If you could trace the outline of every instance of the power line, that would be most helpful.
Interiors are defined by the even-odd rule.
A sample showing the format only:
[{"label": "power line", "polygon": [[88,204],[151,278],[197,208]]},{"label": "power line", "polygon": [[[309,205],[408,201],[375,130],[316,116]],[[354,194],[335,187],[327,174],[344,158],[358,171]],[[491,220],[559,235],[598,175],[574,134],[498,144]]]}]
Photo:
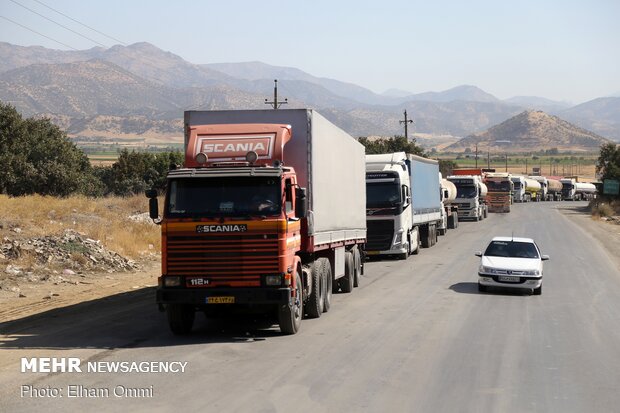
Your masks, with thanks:
[{"label": "power line", "polygon": [[10,0],[10,1],[31,12],[57,25],[82,37],[92,42],[105,48],[107,48],[107,46],[76,31],[68,27],[49,18],[33,10],[14,0]]},{"label": "power line", "polygon": [[120,40],[106,34],[75,19],[61,12],[42,2],[38,0],[34,0],[34,1],[55,12],[91,30],[104,36],[121,44],[126,46],[127,44],[124,42]]},{"label": "power line", "polygon": [[4,16],[0,15],[0,18],[2,18],[17,25],[34,33],[53,41],[71,49],[76,51],[80,51],[79,50],[75,48],[57,40],[36,31],[35,30],[16,22]]}]

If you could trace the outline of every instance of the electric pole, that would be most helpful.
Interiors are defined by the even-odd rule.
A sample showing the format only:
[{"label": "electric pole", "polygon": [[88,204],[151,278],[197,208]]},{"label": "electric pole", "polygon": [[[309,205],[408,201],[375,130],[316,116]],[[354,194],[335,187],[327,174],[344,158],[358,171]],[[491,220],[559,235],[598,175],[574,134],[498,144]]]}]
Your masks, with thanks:
[{"label": "electric pole", "polygon": [[407,141],[408,139],[408,125],[409,123],[413,123],[413,120],[408,119],[406,110],[404,110],[404,121],[400,120],[399,121],[400,124],[404,124],[405,133],[405,137]]},{"label": "electric pole", "polygon": [[476,142],[475,149],[475,167],[477,170],[478,166],[478,145]]},{"label": "electric pole", "polygon": [[277,79],[275,79],[274,82],[274,96],[273,101],[269,102],[266,98],[264,104],[268,104],[271,105],[274,110],[275,110],[279,109],[281,105],[286,104],[288,104],[288,100],[289,99],[285,98],[284,102],[279,102],[278,99]]}]

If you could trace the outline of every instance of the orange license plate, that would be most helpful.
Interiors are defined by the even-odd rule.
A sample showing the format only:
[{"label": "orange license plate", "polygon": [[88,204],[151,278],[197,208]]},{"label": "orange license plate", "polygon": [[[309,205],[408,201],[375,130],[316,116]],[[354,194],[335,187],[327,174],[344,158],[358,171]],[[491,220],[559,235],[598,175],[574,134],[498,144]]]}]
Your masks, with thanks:
[{"label": "orange license plate", "polygon": [[235,297],[223,296],[218,296],[214,297],[207,297],[206,302],[208,304],[234,304],[235,302]]}]

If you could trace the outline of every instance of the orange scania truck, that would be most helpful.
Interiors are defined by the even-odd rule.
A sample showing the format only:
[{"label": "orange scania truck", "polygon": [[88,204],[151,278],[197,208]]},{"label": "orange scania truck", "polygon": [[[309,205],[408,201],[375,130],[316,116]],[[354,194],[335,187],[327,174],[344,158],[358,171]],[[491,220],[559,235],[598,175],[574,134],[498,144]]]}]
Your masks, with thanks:
[{"label": "orange scania truck", "polygon": [[361,144],[312,109],[278,110],[187,111],[184,116],[185,136],[185,159],[183,167],[168,172],[163,214],[160,219],[156,190],[148,191],[150,216],[162,225],[162,271],[157,290],[157,302],[161,310],[166,312],[170,328],[175,335],[191,333],[196,312],[201,311],[210,316],[239,310],[266,313],[276,319],[283,334],[295,334],[299,329],[303,315],[314,318],[329,310],[333,292],[350,292],[359,284],[363,269],[364,247],[366,240],[365,151]]}]

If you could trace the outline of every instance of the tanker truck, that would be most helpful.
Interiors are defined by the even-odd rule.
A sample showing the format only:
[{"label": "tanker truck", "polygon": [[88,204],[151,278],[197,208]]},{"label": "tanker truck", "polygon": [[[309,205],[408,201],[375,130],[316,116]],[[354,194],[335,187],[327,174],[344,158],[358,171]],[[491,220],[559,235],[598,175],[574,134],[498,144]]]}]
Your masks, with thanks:
[{"label": "tanker truck", "polygon": [[549,200],[560,201],[562,200],[562,183],[558,180],[550,178],[547,178],[548,188],[548,192]]},{"label": "tanker truck", "polygon": [[456,186],[457,192],[456,198],[453,203],[458,207],[459,219],[469,218],[478,221],[484,219],[488,213],[485,201],[487,194],[487,187],[482,181],[481,177],[477,175],[454,175],[446,178]]},{"label": "tanker truck", "polygon": [[535,201],[539,201],[540,194],[541,188],[541,184],[537,181],[528,177],[525,177],[525,202]]},{"label": "tanker truck", "polygon": [[529,176],[530,179],[537,181],[540,185],[540,191],[538,194],[538,200],[543,201],[547,201],[548,199],[548,181],[546,177],[540,176]]},{"label": "tanker truck", "polygon": [[438,228],[439,232],[439,235],[445,235],[448,229],[454,229],[458,227],[458,207],[454,202],[456,198],[457,192],[456,186],[451,182],[446,179],[443,179],[441,173],[439,173],[440,187],[440,197],[442,205],[442,217],[441,222]]},{"label": "tanker truck", "polygon": [[316,319],[331,308],[332,290],[351,291],[363,272],[363,249],[366,239],[365,188],[365,149],[357,141],[313,110],[259,110],[185,111],[185,167],[168,172],[163,214],[160,220],[156,190],[148,191],[150,216],[162,225],[162,274],[159,278],[156,299],[160,309],[166,312],[170,329],[177,335],[191,332],[196,310],[211,316],[240,310],[263,313],[273,316],[284,334],[294,334],[299,330],[303,315]]},{"label": "tanker truck", "polygon": [[511,175],[511,179],[513,183],[513,202],[517,202],[519,203],[524,202],[525,194],[525,180],[523,176]]},{"label": "tanker truck", "polygon": [[597,191],[594,184],[581,182],[575,182],[575,196],[577,200],[588,200],[593,199]]},{"label": "tanker truck", "polygon": [[488,189],[487,201],[488,205],[488,212],[502,212],[506,213],[510,212],[513,188],[513,182],[509,173],[494,173],[490,172],[484,174],[484,182]]}]

